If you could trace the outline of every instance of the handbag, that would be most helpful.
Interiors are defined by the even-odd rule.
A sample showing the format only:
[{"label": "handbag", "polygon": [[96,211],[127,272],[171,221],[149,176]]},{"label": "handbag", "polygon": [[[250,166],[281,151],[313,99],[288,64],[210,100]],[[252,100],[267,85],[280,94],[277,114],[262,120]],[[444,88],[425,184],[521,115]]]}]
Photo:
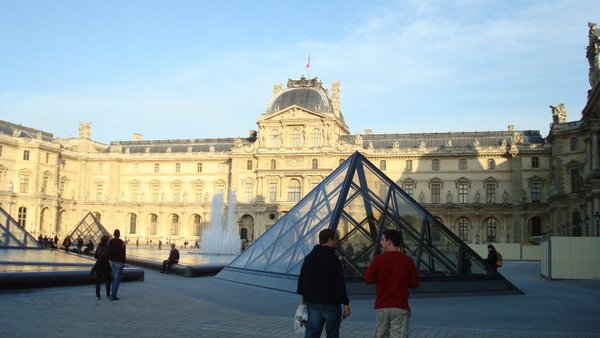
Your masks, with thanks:
[{"label": "handbag", "polygon": [[294,317],[294,331],[295,333],[299,333],[304,332],[306,325],[307,327],[308,320],[308,316],[306,306],[305,304],[300,304],[297,308]]}]

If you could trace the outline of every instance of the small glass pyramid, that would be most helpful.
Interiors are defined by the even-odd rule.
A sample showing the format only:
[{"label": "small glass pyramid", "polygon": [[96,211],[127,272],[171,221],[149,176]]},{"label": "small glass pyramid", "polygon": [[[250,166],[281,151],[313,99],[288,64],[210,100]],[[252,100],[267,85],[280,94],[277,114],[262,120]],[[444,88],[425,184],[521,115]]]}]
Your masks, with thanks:
[{"label": "small glass pyramid", "polygon": [[0,248],[10,248],[33,249],[41,249],[44,247],[35,239],[16,221],[2,208],[0,206]]},{"label": "small glass pyramid", "polygon": [[[349,294],[369,294],[374,292],[373,287],[362,285],[362,278],[373,255],[380,253],[378,244],[383,229],[397,229],[403,234],[403,252],[413,258],[419,271],[422,291],[435,293],[454,292],[486,292],[501,291],[511,293],[522,293],[502,276],[487,266],[477,254],[361,154],[356,151],[322,182],[216,276],[217,278],[271,288],[295,292],[295,285],[304,258],[318,242],[318,232],[325,228],[336,229],[340,240],[336,250],[342,261],[347,283],[355,283],[347,286]],[[444,281],[435,285],[429,282]]]},{"label": "small glass pyramid", "polygon": [[100,241],[101,236],[110,234],[102,224],[98,218],[91,212],[88,212],[88,214],[82,218],[82,219],[69,236],[75,246],[75,240],[80,236],[84,241],[84,246],[90,239],[96,246]]}]

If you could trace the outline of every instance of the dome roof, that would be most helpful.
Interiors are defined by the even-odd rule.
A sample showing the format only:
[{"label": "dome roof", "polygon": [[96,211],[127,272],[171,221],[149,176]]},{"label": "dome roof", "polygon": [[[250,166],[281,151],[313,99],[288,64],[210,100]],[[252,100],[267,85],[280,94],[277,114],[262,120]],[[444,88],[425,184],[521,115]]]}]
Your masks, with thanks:
[{"label": "dome roof", "polygon": [[288,80],[287,88],[276,93],[267,107],[266,113],[268,114],[283,110],[291,106],[296,105],[310,111],[321,113],[327,113],[333,111],[331,103],[327,93],[327,90],[323,88],[320,81],[315,78],[310,80],[303,78],[299,80]]}]

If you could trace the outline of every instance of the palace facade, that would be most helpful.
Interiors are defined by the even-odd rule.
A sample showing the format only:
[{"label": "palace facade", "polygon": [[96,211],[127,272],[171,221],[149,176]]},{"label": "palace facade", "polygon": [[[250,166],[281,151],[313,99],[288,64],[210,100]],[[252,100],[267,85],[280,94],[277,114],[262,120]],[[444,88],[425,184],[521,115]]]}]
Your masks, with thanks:
[{"label": "palace facade", "polygon": [[141,135],[135,133],[132,141],[117,141],[105,144],[92,140],[91,123],[80,123],[78,138],[57,138],[53,134],[0,120],[0,205],[31,233],[62,237],[71,232],[88,212],[93,212],[109,230],[119,228],[127,239],[177,242],[199,240],[211,217],[212,196],[220,192],[235,192],[237,199],[237,219],[241,238],[252,241],[263,233],[352,153],[359,151],[450,229],[468,243],[501,242],[532,242],[549,235],[592,236],[600,235],[600,71],[600,29],[590,23],[587,57],[590,65],[588,100],[579,120],[568,122],[565,105],[551,106],[552,120],[549,136],[543,137],[539,131],[517,130],[512,126],[500,131],[398,134],[376,134],[367,129],[360,133],[351,133],[340,108],[340,82],[333,82],[329,91],[317,78],[289,80],[285,88],[276,83],[266,110],[257,120],[257,130],[251,130],[247,137],[158,140],[142,140]]}]

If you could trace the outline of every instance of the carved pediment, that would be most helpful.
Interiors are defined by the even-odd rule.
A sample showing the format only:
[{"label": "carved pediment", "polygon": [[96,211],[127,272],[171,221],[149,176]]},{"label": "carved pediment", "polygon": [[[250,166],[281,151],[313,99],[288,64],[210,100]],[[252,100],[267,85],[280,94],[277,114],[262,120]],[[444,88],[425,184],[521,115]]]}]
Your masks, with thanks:
[{"label": "carved pediment", "polygon": [[296,105],[294,105],[276,113],[266,116],[258,121],[261,123],[269,122],[290,121],[297,120],[316,119],[314,118],[321,119],[326,118],[326,116],[322,114],[312,112],[304,109]]}]

